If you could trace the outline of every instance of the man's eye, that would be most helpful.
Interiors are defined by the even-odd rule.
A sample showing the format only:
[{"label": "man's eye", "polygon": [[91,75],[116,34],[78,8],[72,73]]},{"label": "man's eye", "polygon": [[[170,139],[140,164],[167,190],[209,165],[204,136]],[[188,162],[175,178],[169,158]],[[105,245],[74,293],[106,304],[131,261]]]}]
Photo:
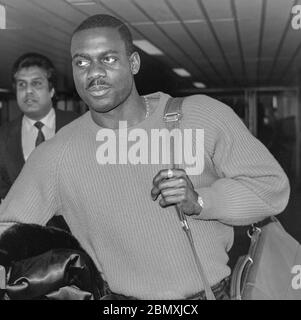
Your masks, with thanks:
[{"label": "man's eye", "polygon": [[43,83],[40,81],[35,81],[31,84],[35,87],[42,87]]},{"label": "man's eye", "polygon": [[85,60],[78,60],[75,62],[76,66],[83,68],[81,67],[87,67],[89,64],[89,62]]},{"label": "man's eye", "polygon": [[106,57],[102,60],[106,63],[111,64],[117,61],[117,58],[116,58],[112,56],[107,56],[109,57]]},{"label": "man's eye", "polygon": [[24,88],[25,87],[25,83],[23,82],[17,82],[17,87],[20,88]]}]

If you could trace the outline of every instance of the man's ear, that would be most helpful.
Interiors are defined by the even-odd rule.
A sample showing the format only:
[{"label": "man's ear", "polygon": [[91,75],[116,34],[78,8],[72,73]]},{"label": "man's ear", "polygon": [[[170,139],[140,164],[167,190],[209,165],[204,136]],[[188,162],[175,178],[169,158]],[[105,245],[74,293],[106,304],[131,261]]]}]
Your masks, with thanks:
[{"label": "man's ear", "polygon": [[129,59],[130,63],[131,71],[133,75],[137,74],[139,72],[140,66],[140,57],[139,53],[135,51],[135,52],[132,53]]},{"label": "man's ear", "polygon": [[53,98],[55,93],[55,89],[53,87],[50,91],[51,98]]}]

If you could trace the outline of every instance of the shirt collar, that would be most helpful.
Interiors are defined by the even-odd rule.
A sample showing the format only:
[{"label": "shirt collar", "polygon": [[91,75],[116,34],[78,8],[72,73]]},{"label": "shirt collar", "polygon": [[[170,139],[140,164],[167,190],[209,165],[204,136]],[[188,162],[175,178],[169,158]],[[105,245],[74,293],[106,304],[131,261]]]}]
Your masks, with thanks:
[{"label": "shirt collar", "polygon": [[[54,126],[55,118],[55,112],[53,108],[51,108],[47,115],[41,119],[39,121],[43,123],[45,127],[51,128]],[[28,117],[24,114],[23,120],[26,126],[30,127],[34,126],[34,125],[37,121],[32,119]]]}]

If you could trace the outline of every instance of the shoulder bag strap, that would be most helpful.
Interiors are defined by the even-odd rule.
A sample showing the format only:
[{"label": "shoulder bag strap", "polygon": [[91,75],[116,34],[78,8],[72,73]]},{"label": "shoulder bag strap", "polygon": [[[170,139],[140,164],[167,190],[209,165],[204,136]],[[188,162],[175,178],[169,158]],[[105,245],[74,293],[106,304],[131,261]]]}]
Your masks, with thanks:
[{"label": "shoulder bag strap", "polygon": [[[215,297],[210,286],[198,255],[196,251],[194,242],[191,231],[186,218],[185,214],[184,214],[180,205],[175,205],[176,211],[182,224],[183,229],[188,238],[194,257],[201,280],[202,280],[207,300],[215,300]],[[179,127],[180,120],[182,119],[182,105],[184,98],[178,98],[169,98],[166,105],[164,113],[163,121],[164,121],[168,130],[170,131]],[[175,163],[175,151],[174,138],[170,143],[170,149],[171,163],[172,169],[176,169],[180,166]]]}]

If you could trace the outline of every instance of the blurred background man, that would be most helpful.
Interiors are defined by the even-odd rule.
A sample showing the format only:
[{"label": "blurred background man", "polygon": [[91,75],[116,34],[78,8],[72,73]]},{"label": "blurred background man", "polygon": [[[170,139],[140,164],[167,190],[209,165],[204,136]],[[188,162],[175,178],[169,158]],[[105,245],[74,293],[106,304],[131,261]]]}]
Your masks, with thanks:
[{"label": "blurred background man", "polygon": [[17,103],[23,115],[3,125],[0,129],[0,200],[4,199],[9,190],[19,174],[25,162],[33,151],[40,143],[53,137],[58,130],[75,119],[78,115],[72,112],[57,110],[53,108],[53,99],[55,95],[56,71],[52,63],[47,57],[37,53],[26,53],[16,60],[12,69],[12,79],[13,87],[16,93]]}]

